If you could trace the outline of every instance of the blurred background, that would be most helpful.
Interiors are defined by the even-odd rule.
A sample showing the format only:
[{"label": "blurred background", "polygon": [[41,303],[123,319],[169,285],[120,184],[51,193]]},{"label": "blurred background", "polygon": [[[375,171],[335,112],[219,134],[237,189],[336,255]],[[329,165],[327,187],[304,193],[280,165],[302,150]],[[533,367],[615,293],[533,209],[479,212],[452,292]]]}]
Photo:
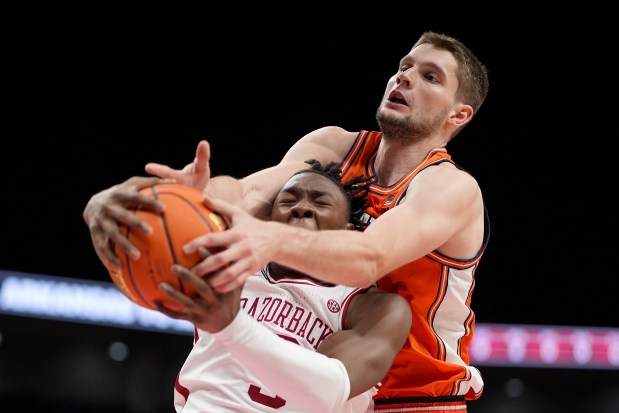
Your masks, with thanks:
[{"label": "blurred background", "polygon": [[470,16],[403,4],[359,10],[341,17],[328,8],[314,7],[298,12],[242,9],[235,13],[152,10],[35,10],[14,13],[6,53],[6,118],[1,168],[8,187],[1,201],[0,289],[0,405],[23,412],[47,411],[152,413],[172,411],[172,385],[193,341],[189,330],[127,307],[109,285],[110,279],[93,250],[81,213],[92,194],[135,175],[145,175],[143,165],[152,161],[180,168],[192,160],[198,140],[208,139],[212,150],[211,172],[239,177],[278,162],[292,143],[308,132],[325,125],[338,125],[350,130],[377,129],[374,115],[387,81],[419,35],[426,30],[443,32],[463,40],[488,67],[491,85],[489,96],[474,121],[447,147],[456,161],[476,177],[482,188],[492,224],[490,245],[477,273],[472,305],[479,325],[474,356],[487,384],[482,398],[469,404],[470,412],[619,412],[619,281],[615,263],[618,203],[611,144],[616,136],[606,101],[613,98],[614,76],[608,61],[612,37],[605,29],[603,8],[591,16],[577,8],[543,16],[522,5],[471,12]]}]

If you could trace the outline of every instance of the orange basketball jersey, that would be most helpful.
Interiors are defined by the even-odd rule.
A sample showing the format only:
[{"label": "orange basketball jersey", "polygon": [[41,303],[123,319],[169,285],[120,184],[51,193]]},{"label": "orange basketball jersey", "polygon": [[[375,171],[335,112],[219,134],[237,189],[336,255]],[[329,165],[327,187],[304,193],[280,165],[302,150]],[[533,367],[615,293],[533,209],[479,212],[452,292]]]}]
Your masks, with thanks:
[{"label": "orange basketball jersey", "polygon": [[[485,212],[485,232],[483,245],[475,257],[468,260],[457,260],[433,252],[386,275],[377,282],[379,287],[403,296],[409,302],[413,317],[411,330],[408,338],[375,397],[376,409],[380,410],[381,401],[392,405],[396,400],[405,404],[430,398],[470,400],[479,398],[483,390],[483,381],[479,371],[469,364],[468,348],[473,336],[476,318],[470,307],[471,295],[475,285],[474,275],[489,238],[489,221]],[[450,162],[455,165],[445,148],[436,148],[429,152],[423,162],[389,187],[371,184],[367,195],[368,204],[364,218],[367,225],[387,211],[399,204],[421,170],[443,162]],[[344,181],[359,175],[374,178],[374,165],[377,149],[382,136],[380,132],[361,131],[342,163],[342,176]]]}]

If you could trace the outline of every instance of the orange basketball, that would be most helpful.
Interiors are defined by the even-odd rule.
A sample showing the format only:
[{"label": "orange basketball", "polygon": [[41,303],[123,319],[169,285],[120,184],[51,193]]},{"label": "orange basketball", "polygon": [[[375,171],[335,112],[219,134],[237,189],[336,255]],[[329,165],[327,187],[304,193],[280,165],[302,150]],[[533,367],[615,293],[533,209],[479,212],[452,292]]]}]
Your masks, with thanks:
[{"label": "orange basketball", "polygon": [[159,283],[165,281],[187,295],[196,297],[197,293],[171,271],[171,266],[176,263],[191,268],[201,261],[198,254],[187,255],[182,250],[182,246],[191,240],[206,233],[226,230],[226,224],[219,215],[209,210],[202,202],[202,194],[193,188],[177,184],[161,184],[153,187],[145,188],[141,192],[157,199],[165,205],[165,211],[161,213],[138,209],[133,212],[154,230],[149,234],[121,225],[123,233],[133,245],[139,249],[141,254],[138,260],[132,259],[117,246],[115,250],[123,265],[118,271],[110,272],[112,280],[119,290],[132,301],[141,306],[150,309],[156,309],[154,301],[159,300],[171,308],[179,308],[176,303],[159,290]]}]

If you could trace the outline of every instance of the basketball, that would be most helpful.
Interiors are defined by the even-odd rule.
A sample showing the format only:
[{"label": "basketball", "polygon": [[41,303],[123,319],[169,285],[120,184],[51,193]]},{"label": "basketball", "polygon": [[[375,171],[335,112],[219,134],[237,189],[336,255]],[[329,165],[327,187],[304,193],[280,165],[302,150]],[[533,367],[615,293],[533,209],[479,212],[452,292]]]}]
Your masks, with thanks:
[{"label": "basketball", "polygon": [[121,230],[131,243],[139,249],[141,254],[139,259],[135,260],[131,258],[116,245],[115,250],[122,263],[121,268],[110,273],[112,280],[118,289],[133,302],[145,308],[156,310],[154,302],[158,300],[170,308],[178,310],[178,304],[159,290],[159,283],[165,281],[185,294],[193,297],[197,296],[196,291],[176,276],[171,270],[172,264],[179,264],[190,269],[201,261],[198,254],[187,255],[182,250],[183,245],[195,238],[206,233],[226,230],[226,224],[219,215],[209,210],[202,202],[202,194],[194,188],[177,184],[162,184],[146,188],[140,192],[158,200],[166,206],[162,213],[138,209],[133,211],[137,216],[153,228],[150,234],[122,225]]}]

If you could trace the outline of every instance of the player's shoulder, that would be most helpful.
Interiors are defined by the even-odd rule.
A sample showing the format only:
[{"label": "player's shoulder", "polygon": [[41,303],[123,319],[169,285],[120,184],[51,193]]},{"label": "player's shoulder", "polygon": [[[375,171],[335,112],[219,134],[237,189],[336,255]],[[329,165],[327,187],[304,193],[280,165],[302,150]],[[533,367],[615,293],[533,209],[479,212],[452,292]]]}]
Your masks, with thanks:
[{"label": "player's shoulder", "polygon": [[439,182],[456,186],[463,186],[463,189],[474,189],[479,187],[477,179],[470,173],[451,162],[442,162],[440,163],[424,169],[419,175],[420,179],[433,181],[433,184]]},{"label": "player's shoulder", "polygon": [[405,196],[399,204],[404,205],[413,206],[417,208],[424,206],[435,209],[438,202],[445,206],[460,207],[463,205],[474,205],[476,199],[481,196],[481,189],[477,181],[473,176],[449,162],[443,162],[443,163],[432,165],[423,169],[411,182],[408,188]]},{"label": "player's shoulder", "polygon": [[358,135],[359,131],[349,131],[343,127],[332,125],[321,127],[305,135],[304,139],[309,140],[327,140],[332,141],[334,138],[339,139],[354,139]]},{"label": "player's shoulder", "polygon": [[351,147],[359,133],[358,131],[350,131],[338,126],[324,126],[309,133],[302,137],[295,145],[298,148],[308,148],[308,152],[318,153],[321,156],[315,156],[315,158],[322,162],[336,160],[337,161],[341,160]]}]

